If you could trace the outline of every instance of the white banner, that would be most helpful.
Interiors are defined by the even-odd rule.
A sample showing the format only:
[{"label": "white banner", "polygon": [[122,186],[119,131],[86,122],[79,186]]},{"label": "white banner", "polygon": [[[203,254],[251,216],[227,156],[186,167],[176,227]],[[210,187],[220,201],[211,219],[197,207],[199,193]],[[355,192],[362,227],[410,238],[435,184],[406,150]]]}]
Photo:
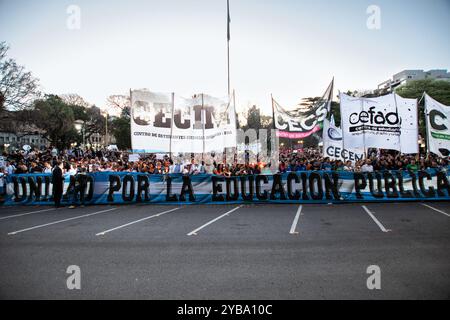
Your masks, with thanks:
[{"label": "white banner", "polygon": [[341,111],[344,148],[376,148],[396,150],[406,154],[413,154],[419,152],[418,141],[418,124],[417,103],[417,99],[406,99],[401,97],[396,94],[391,94],[375,98],[364,98],[352,97],[342,93],[340,95],[340,107]]},{"label": "white banner", "polygon": [[425,97],[425,111],[428,141],[428,151],[443,157],[448,157],[450,152],[450,106],[443,105],[426,94]]},{"label": "white banner", "polygon": [[332,160],[352,161],[352,163],[364,159],[364,149],[360,148],[353,148],[345,149],[343,146],[342,132],[341,128],[336,127],[334,121],[333,116],[330,122],[328,119],[324,119],[323,138],[323,153],[324,157],[328,157]]},{"label": "white banner", "polygon": [[214,98],[205,94],[197,95],[189,99],[182,98],[173,94],[155,93],[145,90],[136,90],[131,92],[131,124],[132,148],[135,152],[158,153],[205,153],[214,151],[220,152],[227,148],[236,147],[236,120],[234,106],[225,99]]}]

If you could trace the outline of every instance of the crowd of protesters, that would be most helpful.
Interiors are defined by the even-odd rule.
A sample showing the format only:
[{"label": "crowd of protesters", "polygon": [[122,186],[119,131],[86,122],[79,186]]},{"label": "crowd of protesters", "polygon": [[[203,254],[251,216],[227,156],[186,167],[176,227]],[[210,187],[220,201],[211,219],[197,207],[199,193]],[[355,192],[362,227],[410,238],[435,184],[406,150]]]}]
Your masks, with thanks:
[{"label": "crowd of protesters", "polygon": [[432,154],[404,155],[394,151],[369,149],[367,159],[356,161],[350,161],[332,160],[323,156],[319,148],[307,148],[299,150],[280,150],[278,168],[270,168],[267,164],[259,162],[242,164],[233,163],[225,164],[212,161],[193,160],[187,161],[173,161],[170,157],[152,154],[142,155],[138,160],[130,161],[128,152],[89,149],[84,151],[78,148],[60,151],[55,148],[49,148],[45,150],[32,150],[28,151],[20,150],[10,153],[3,153],[0,168],[0,177],[12,174],[37,173],[51,173],[59,160],[63,163],[63,173],[72,175],[89,172],[136,172],[152,174],[212,174],[224,176],[236,176],[254,174],[267,174],[275,172],[283,173],[305,171],[338,171],[367,172],[389,170],[410,170],[415,171],[429,169],[443,170],[449,166],[449,159],[438,157]]},{"label": "crowd of protesters", "polygon": [[323,156],[321,151],[316,148],[310,148],[299,151],[289,150],[280,152],[280,163],[279,172],[285,173],[291,171],[315,171],[319,170],[326,171],[375,172],[373,171],[395,170],[409,170],[414,171],[432,169],[442,170],[447,168],[449,164],[449,158],[441,158],[433,154],[421,154],[405,155],[395,151],[389,150],[369,149],[367,153],[367,158],[354,161],[348,160],[344,161],[340,160],[333,160]]}]

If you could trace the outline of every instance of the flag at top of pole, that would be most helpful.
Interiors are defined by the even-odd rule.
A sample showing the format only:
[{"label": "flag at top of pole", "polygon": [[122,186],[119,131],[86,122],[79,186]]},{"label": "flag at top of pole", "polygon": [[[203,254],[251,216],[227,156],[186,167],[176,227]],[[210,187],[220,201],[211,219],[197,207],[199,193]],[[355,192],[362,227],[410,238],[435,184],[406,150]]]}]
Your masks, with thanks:
[{"label": "flag at top of pole", "polygon": [[230,15],[229,4],[229,0],[227,0],[227,40],[230,41],[230,26],[231,20]]}]

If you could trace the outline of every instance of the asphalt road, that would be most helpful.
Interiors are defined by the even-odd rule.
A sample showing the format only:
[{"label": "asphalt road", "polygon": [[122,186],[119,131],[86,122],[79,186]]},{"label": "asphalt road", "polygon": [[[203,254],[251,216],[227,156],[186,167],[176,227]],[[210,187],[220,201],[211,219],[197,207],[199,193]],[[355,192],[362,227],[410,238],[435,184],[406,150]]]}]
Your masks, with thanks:
[{"label": "asphalt road", "polygon": [[[450,202],[435,202],[424,205],[419,203],[367,204],[365,210],[361,204],[329,205],[303,205],[299,212],[299,205],[193,206],[182,207],[150,205],[110,206],[95,206],[73,209],[64,208],[56,210],[49,207],[0,207],[0,299],[297,299],[450,299]],[[366,283],[369,276],[366,271],[370,265],[378,265],[381,271],[381,289],[369,290]],[[70,265],[80,266],[81,289],[69,290],[66,283],[69,275],[66,271]]]}]

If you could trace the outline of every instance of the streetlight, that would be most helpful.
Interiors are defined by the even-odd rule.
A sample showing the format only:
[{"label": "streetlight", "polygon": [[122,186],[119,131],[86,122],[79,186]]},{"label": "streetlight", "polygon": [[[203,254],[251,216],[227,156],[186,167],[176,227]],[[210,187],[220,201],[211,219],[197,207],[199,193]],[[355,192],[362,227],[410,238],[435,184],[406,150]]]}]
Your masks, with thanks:
[{"label": "streetlight", "polygon": [[77,133],[81,133],[83,138],[83,145],[85,145],[85,133],[84,126],[85,122],[82,120],[75,120],[74,123],[75,129],[79,132]]},{"label": "streetlight", "polygon": [[109,141],[108,126],[108,111],[104,111],[103,114],[104,115],[106,119],[105,124],[105,144],[106,146],[109,145]]}]

